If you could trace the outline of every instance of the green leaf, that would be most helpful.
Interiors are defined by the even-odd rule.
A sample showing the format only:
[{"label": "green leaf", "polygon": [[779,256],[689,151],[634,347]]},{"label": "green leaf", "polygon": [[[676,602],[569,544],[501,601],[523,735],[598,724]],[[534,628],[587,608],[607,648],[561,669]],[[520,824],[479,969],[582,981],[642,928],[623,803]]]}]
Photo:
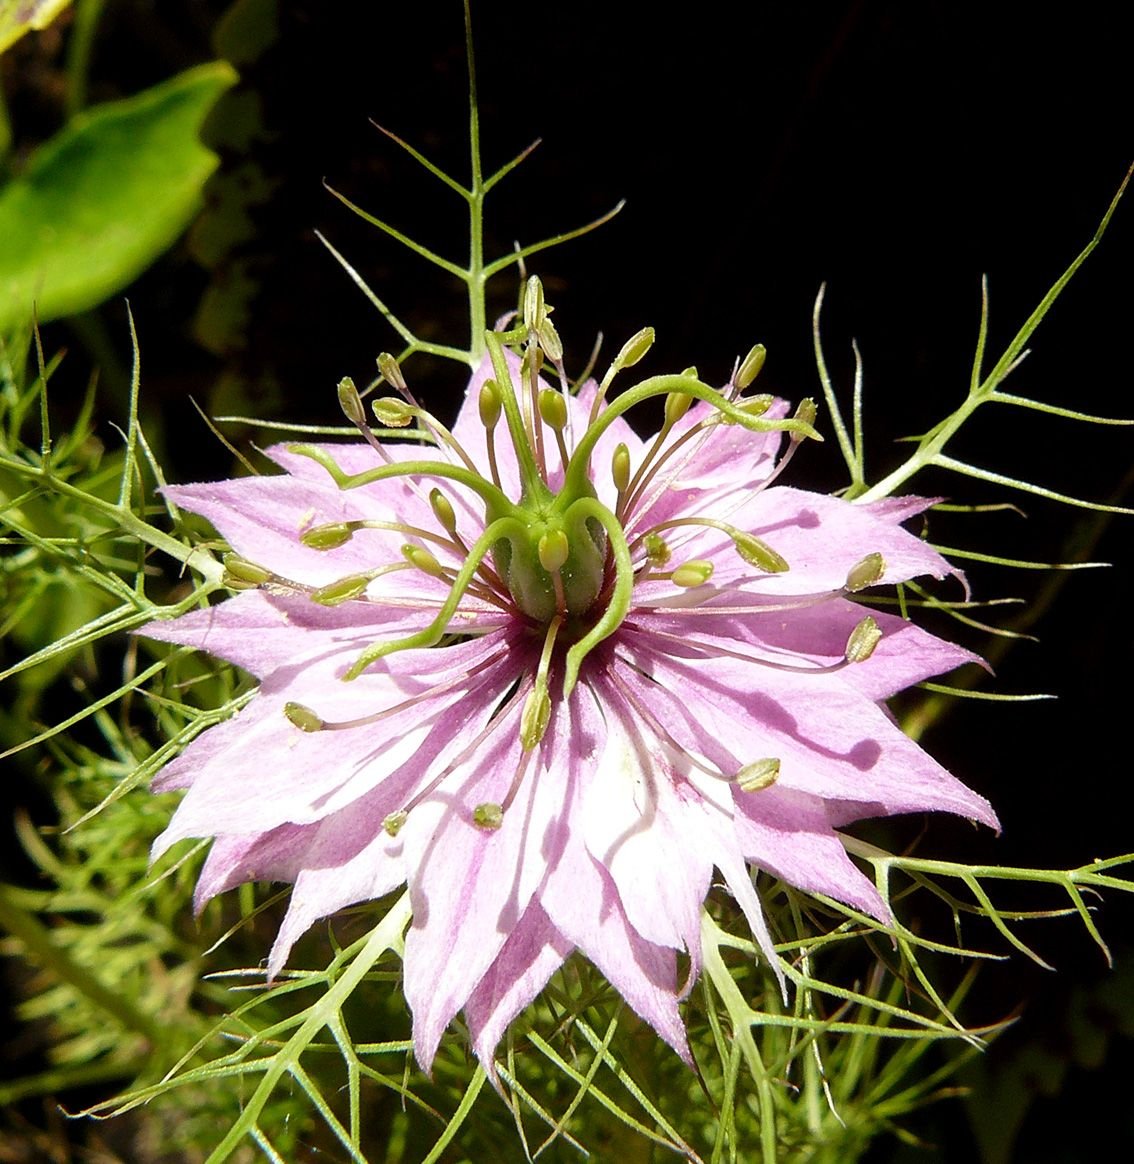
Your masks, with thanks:
[{"label": "green leaf", "polygon": [[214,62],[187,71],[132,98],[98,106],[79,116],[33,155],[25,171],[0,191],[0,334],[30,319],[33,309],[41,321],[89,309],[131,282],[182,233],[200,207],[202,186],[219,160],[198,141],[202,121],[217,99],[238,77],[227,62]]},{"label": "green leaf", "polygon": [[40,0],[29,3],[25,0],[0,0],[0,54],[29,31],[45,29],[69,4],[71,0]]}]

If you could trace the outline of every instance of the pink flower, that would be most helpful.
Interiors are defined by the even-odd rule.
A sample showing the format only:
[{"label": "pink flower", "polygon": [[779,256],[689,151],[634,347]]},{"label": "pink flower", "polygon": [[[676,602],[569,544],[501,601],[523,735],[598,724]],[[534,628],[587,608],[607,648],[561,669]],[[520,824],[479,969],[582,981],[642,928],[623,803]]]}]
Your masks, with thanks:
[{"label": "pink flower", "polygon": [[[865,506],[772,483],[809,427],[768,397],[744,398],[734,382],[720,396],[689,375],[649,379],[610,403],[592,381],[577,396],[546,388],[492,337],[492,358],[474,375],[451,437],[427,414],[393,399],[376,406],[385,425],[419,419],[433,443],[359,443],[270,450],[285,474],[170,488],[177,504],[209,519],[235,550],[229,576],[243,590],[221,605],[147,627],[149,637],[197,647],[245,668],[262,682],[245,710],[196,739],[155,781],[155,788],[188,790],[154,854],[187,837],[215,837],[197,888],[196,906],[247,880],[293,882],[292,900],[267,964],[276,975],[298,937],[317,919],[408,885],[414,918],[405,943],[404,979],[418,1060],[428,1070],[447,1024],[463,1008],[477,1054],[487,1067],[507,1025],[578,948],[682,1057],[690,1057],[677,1004],[700,972],[700,913],[716,868],[774,966],[777,962],[751,874],[754,867],[885,920],[888,909],[834,831],[860,818],[938,809],[996,825],[992,809],[905,736],[880,704],[897,691],[973,658],[894,615],[867,612],[851,595],[862,587],[950,573],[949,564],[900,524],[929,504],[910,497]],[[620,416],[633,401],[664,395],[667,418],[659,436],[641,441]],[[677,952],[689,955],[688,977],[678,981]],[[344,404],[364,429],[356,394]]]}]

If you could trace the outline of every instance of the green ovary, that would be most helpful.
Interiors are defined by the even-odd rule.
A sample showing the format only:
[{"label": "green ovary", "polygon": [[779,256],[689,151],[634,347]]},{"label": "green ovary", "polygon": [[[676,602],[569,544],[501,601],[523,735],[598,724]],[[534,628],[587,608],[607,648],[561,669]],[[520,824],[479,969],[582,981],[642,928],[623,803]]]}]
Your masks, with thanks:
[{"label": "green ovary", "polygon": [[[569,507],[562,516],[549,509],[541,513],[527,513],[523,534],[518,533],[498,540],[492,552],[494,565],[520,610],[535,622],[545,626],[558,614],[583,629],[590,620],[604,587],[607,561],[607,536],[601,525],[591,517]],[[556,569],[555,561],[563,559]]]}]

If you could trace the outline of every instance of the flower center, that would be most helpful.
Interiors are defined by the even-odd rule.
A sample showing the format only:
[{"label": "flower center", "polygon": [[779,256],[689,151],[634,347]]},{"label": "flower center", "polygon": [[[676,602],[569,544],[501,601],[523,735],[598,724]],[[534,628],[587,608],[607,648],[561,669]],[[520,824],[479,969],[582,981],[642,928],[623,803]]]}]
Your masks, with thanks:
[{"label": "flower center", "polygon": [[[351,489],[393,478],[409,479],[418,490],[429,479],[451,480],[472,492],[484,503],[484,530],[471,545],[458,532],[452,504],[435,488],[429,502],[444,533],[383,521],[349,522],[308,530],[302,540],[314,548],[334,549],[363,527],[385,528],[442,545],[460,557],[460,567],[445,566],[432,551],[418,544],[405,544],[402,560],[310,592],[312,599],[329,605],[362,598],[371,580],[392,570],[416,569],[449,583],[449,592],[431,622],[417,633],[367,646],[343,677],[352,680],[378,660],[403,649],[436,645],[447,632],[467,594],[518,616],[543,636],[542,660],[525,717],[534,727],[521,733],[538,743],[550,709],[548,678],[552,658],[562,652],[562,698],[570,696],[586,656],[617,629],[629,612],[635,584],[647,580],[667,580],[679,587],[698,587],[710,578],[713,563],[699,559],[674,563],[662,533],[681,525],[711,526],[727,534],[744,561],[770,572],[788,565],[758,539],[714,518],[682,518],[640,531],[629,543],[626,532],[648,497],[662,487],[659,472],[682,447],[714,424],[739,425],[753,432],[784,431],[793,445],[772,476],[779,472],[802,436],[814,437],[812,404],[792,419],[765,418],[772,397],[740,395],[759,371],[764,349],[754,348],[723,394],[702,383],[694,370],[648,378],[608,402],[605,396],[616,374],[640,361],[653,343],[653,329],[645,328],[623,346],[594,392],[583,433],[572,432],[573,406],[559,340],[537,278],[526,285],[522,316],[509,331],[485,333],[493,374],[481,387],[478,403],[489,473],[486,478],[446,427],[416,403],[393,356],[379,356],[381,375],[401,396],[376,399],[371,408],[383,427],[403,430],[416,422],[415,436],[449,452],[448,459],[395,459],[369,428],[360,395],[348,379],[340,385],[340,404],[384,463],[363,473],[345,474],[325,448],[294,445],[291,450],[321,463],[341,489]],[[665,400],[665,423],[633,473],[626,445],[617,446],[610,469],[617,496],[612,509],[599,500],[592,479],[592,456],[610,425],[642,401],[659,397]],[[502,485],[496,444],[499,428],[510,445],[521,496],[509,497]],[[714,413],[669,439],[696,400],[710,404]],[[546,361],[558,372],[560,391],[547,387],[540,376]]]}]

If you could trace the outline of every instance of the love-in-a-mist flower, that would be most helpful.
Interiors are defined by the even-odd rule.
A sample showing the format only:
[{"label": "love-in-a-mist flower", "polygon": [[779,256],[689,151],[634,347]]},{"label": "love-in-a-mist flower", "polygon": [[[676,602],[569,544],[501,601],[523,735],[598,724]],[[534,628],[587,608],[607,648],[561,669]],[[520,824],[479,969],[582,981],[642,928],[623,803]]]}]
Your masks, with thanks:
[{"label": "love-in-a-mist flower", "polygon": [[[404,948],[404,980],[418,1061],[428,1069],[448,1023],[463,1009],[476,1053],[487,1066],[506,1027],[574,950],[581,951],[680,1055],[690,1056],[677,1004],[700,971],[700,914],[716,869],[773,965],[776,957],[752,876],[759,869],[885,920],[888,911],[873,884],[847,855],[836,829],[864,817],[939,809],[995,825],[992,809],[906,737],[880,704],[899,689],[972,659],[968,653],[854,599],[866,587],[951,571],[946,561],[900,524],[929,504],[911,497],[861,505],[775,483],[815,418],[809,401],[790,419],[781,401],[745,394],[763,357],[757,348],[719,394],[690,372],[647,379],[608,401],[610,380],[645,354],[651,331],[629,340],[600,385],[548,387],[538,373],[544,359],[562,369],[558,339],[536,287],[512,333],[493,333],[451,433],[412,401],[393,359],[379,361],[386,379],[403,393],[373,402],[380,424],[418,435],[417,443],[376,440],[351,383],[339,395],[365,442],[271,449],[284,474],[170,488],[177,504],[209,519],[234,550],[227,563],[235,597],[144,632],[230,660],[260,678],[260,689],[238,716],[198,737],[154,782],[157,789],[188,789],[156,853],[187,837],[215,837],[197,888],[197,905],[246,880],[293,882],[290,905],[267,964],[276,975],[299,936],[317,919],[408,885],[413,917]],[[642,441],[622,417],[649,397],[665,402],[663,425]]]}]

